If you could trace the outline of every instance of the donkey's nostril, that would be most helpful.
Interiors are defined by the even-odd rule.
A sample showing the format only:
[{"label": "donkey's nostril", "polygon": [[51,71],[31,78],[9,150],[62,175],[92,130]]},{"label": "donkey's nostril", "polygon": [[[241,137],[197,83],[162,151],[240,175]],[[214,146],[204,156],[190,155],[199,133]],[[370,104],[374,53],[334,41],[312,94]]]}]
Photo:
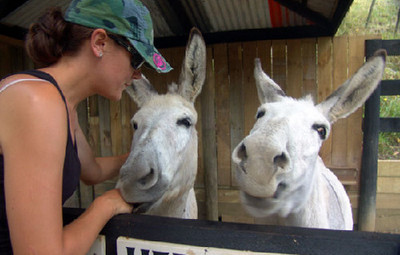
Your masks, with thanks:
[{"label": "donkey's nostril", "polygon": [[143,177],[138,180],[139,183],[143,186],[151,185],[152,182],[153,184],[155,177],[155,172],[153,168],[151,168],[149,173]]},{"label": "donkey's nostril", "polygon": [[287,165],[288,161],[288,159],[285,153],[283,151],[282,154],[275,156],[273,160],[275,166],[277,166],[281,168],[283,168]]},{"label": "donkey's nostril", "polygon": [[246,159],[247,157],[246,147],[243,142],[240,146],[239,150],[237,152],[237,157],[241,159],[242,160]]}]

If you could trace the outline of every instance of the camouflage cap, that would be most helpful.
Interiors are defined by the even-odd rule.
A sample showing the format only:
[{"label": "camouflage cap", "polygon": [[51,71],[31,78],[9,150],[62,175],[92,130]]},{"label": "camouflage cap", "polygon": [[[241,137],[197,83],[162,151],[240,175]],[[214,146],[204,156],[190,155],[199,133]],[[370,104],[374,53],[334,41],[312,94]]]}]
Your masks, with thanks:
[{"label": "camouflage cap", "polygon": [[65,14],[65,20],[74,23],[93,28],[102,28],[110,32],[126,37],[134,47],[142,56],[149,65],[159,72],[166,73],[173,69],[154,46],[153,25],[150,14],[146,7],[138,0],[72,0]]}]

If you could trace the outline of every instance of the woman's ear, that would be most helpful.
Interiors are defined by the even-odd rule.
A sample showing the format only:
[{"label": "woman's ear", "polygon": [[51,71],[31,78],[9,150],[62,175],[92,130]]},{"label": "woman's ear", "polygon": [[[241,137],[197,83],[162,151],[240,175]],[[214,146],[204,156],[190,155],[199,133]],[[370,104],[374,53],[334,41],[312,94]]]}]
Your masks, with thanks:
[{"label": "woman's ear", "polygon": [[92,34],[91,37],[91,41],[90,43],[93,54],[97,57],[101,58],[103,55],[105,50],[106,42],[106,41],[108,37],[106,31],[103,29],[95,29]]}]

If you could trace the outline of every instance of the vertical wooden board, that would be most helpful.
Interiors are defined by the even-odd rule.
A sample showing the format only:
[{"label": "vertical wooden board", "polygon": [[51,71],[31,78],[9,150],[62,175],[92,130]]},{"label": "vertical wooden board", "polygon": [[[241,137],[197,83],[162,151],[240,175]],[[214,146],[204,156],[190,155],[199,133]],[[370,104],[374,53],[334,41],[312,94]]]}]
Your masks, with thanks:
[{"label": "vertical wooden board", "polygon": [[12,74],[13,73],[23,70],[23,52],[21,48],[9,45],[8,49],[10,53],[10,56],[12,56],[10,60],[9,65],[11,69],[10,69]]},{"label": "vertical wooden board", "polygon": [[100,196],[106,192],[110,190],[115,188],[115,181],[105,181],[104,183],[98,184],[94,186],[94,197],[96,198]]},{"label": "vertical wooden board", "polygon": [[[83,132],[87,139],[89,138],[90,126],[88,116],[88,100],[83,100],[78,106],[77,110],[78,114],[79,124]],[[79,207],[82,208],[87,208],[92,202],[94,198],[93,187],[92,185],[87,185],[85,184],[81,181],[79,185],[78,191],[79,199]]]},{"label": "vertical wooden board", "polygon": [[227,44],[213,44],[214,52],[214,62],[215,84],[215,94],[216,116],[217,161],[218,167],[218,184],[221,186],[231,186],[231,173],[230,169],[231,163],[230,149],[231,145],[230,138],[230,104],[229,100],[230,96],[229,75],[228,70],[228,48]]},{"label": "vertical wooden board", "polygon": [[198,163],[196,181],[195,183],[196,187],[204,187],[204,170],[203,141],[203,121],[202,117],[203,113],[202,104],[202,99],[204,96],[205,98],[207,93],[205,93],[202,90],[202,94],[200,94],[195,103],[195,107],[198,117],[196,127],[198,139]]},{"label": "vertical wooden board", "polygon": [[272,78],[286,93],[286,83],[287,79],[286,74],[287,69],[286,62],[286,41],[284,40],[275,40],[273,41],[272,42]]},{"label": "vertical wooden board", "polygon": [[84,100],[78,104],[77,110],[78,118],[78,122],[81,129],[85,136],[86,138],[88,135],[89,130],[88,115],[88,100],[84,99],[86,100]]},{"label": "vertical wooden board", "polygon": [[6,75],[24,70],[33,69],[33,64],[32,62],[26,53],[24,47],[24,41],[11,38],[6,36],[0,35],[0,78]]},{"label": "vertical wooden board", "polygon": [[256,112],[259,104],[257,93],[257,89],[255,84],[254,73],[254,59],[256,58],[257,50],[257,42],[247,42],[243,44],[243,65],[244,87],[244,92],[243,90],[244,98],[244,102],[243,106],[244,110],[244,136],[248,135],[254,124]]},{"label": "vertical wooden board", "polygon": [[[347,77],[348,57],[348,42],[347,37],[335,37],[333,40],[333,62],[334,66],[333,75],[333,86],[336,90],[342,83],[346,81]],[[333,126],[332,131],[332,165],[337,166],[346,166],[347,158],[346,156],[347,152],[347,119],[341,119],[336,122]]]},{"label": "vertical wooden board", "polygon": [[134,106],[133,101],[127,93],[123,93],[123,95],[121,101],[121,116],[122,148],[122,153],[125,153],[130,151],[131,143],[133,136],[133,129],[131,125],[130,121],[133,116],[134,112],[135,109],[136,111],[136,106],[133,110]]},{"label": "vertical wooden board", "polygon": [[302,53],[303,63],[303,96],[307,95],[311,95],[314,100],[316,100],[317,96],[316,73],[316,38],[311,38],[309,39],[302,39],[301,42]]},{"label": "vertical wooden board", "polygon": [[110,101],[108,100],[103,97],[99,96],[98,98],[99,116],[100,134],[100,138],[101,156],[111,156],[112,154],[111,133],[110,112]]},{"label": "vertical wooden board", "polygon": [[[317,102],[319,103],[327,98],[333,91],[333,66],[332,43],[332,37],[324,37],[322,38],[318,38],[318,74],[317,78],[318,82],[318,87],[317,91],[318,98]],[[320,150],[320,155],[326,165],[331,165],[331,156],[332,144],[332,132],[326,141],[323,144]]]},{"label": "vertical wooden board", "polygon": [[[361,106],[356,112],[347,117],[348,122],[347,129],[348,145],[347,152],[347,164],[358,169],[361,169],[362,147],[363,138],[362,125],[362,116],[363,110]],[[362,65],[364,63],[365,47],[365,41],[364,37],[349,37],[349,76],[353,75]],[[360,176],[360,174],[357,175]]]},{"label": "vertical wooden board", "polygon": [[100,132],[98,104],[98,98],[99,96],[95,95],[97,96],[93,96],[89,97],[88,121],[89,127],[88,137],[87,137],[89,144],[94,152],[95,156],[101,156],[100,136]]},{"label": "vertical wooden board", "polygon": [[[269,41],[257,41],[257,57],[261,59],[260,60],[262,64],[264,72],[270,76],[271,78],[272,76],[272,72],[271,67],[272,69],[271,62],[271,53],[272,41],[268,40]],[[254,63],[253,66],[254,68]]]},{"label": "vertical wooden board", "polygon": [[200,98],[202,111],[201,116],[202,123],[201,127],[202,133],[202,143],[203,147],[201,151],[202,153],[204,176],[203,178],[205,183],[207,211],[207,218],[210,220],[218,220],[218,188],[217,169],[217,165],[215,123],[215,85],[214,74],[212,68],[212,57],[213,55],[212,48],[207,48],[206,64],[206,79]]},{"label": "vertical wooden board", "polygon": [[121,102],[119,101],[110,101],[110,124],[111,138],[112,154],[114,155],[118,155],[122,154],[122,132],[121,111]]},{"label": "vertical wooden board", "polygon": [[87,185],[80,181],[79,190],[80,204],[80,208],[88,208],[93,201],[94,199],[94,187],[91,185]]},{"label": "vertical wooden board", "polygon": [[[239,143],[243,139],[244,135],[244,114],[243,107],[244,103],[243,92],[243,66],[242,43],[229,43],[228,46],[229,69],[230,85],[230,115],[231,145],[231,150],[228,152],[231,154],[233,150]],[[232,175],[231,180],[232,186],[237,186],[236,181],[234,177],[234,172],[236,168],[232,161],[231,165],[231,169]]]},{"label": "vertical wooden board", "polygon": [[288,40],[287,43],[287,86],[286,91],[287,95],[295,98],[299,98],[302,96],[303,80],[303,72],[301,48],[301,40]]},{"label": "vertical wooden board", "polygon": [[0,73],[1,77],[11,73],[10,63],[11,59],[9,48],[8,44],[0,43],[0,57],[1,55],[0,62]]},{"label": "vertical wooden board", "polygon": [[173,82],[178,83],[179,77],[181,71],[182,63],[184,58],[185,52],[185,47],[178,47],[174,48],[171,48],[171,51],[170,58],[167,60],[174,69],[168,73],[167,74],[167,81],[169,85]]},{"label": "vertical wooden board", "polygon": [[333,42],[331,37],[322,37],[318,39],[318,59],[317,63],[318,73],[317,78],[318,82],[317,95],[318,95],[317,102],[319,103],[326,99],[333,91],[333,57],[332,52]]}]

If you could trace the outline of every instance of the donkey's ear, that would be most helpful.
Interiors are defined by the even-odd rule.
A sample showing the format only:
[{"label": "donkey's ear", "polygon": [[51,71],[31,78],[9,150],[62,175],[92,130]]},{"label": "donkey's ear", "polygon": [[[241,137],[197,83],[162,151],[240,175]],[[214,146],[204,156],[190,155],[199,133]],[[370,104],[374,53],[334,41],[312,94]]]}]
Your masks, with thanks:
[{"label": "donkey's ear", "polygon": [[378,50],[355,74],[344,83],[325,100],[316,106],[328,119],[332,123],[341,118],[345,118],[352,113],[364,103],[374,91],[381,81],[385,66],[386,52],[385,50]]},{"label": "donkey's ear", "polygon": [[189,101],[194,102],[196,98],[200,92],[205,80],[206,74],[206,46],[200,31],[196,28],[192,28],[189,39],[186,49],[185,55],[179,80],[179,86],[178,93]]},{"label": "donkey's ear", "polygon": [[275,83],[262,69],[261,63],[259,58],[255,58],[255,64],[254,75],[256,83],[258,94],[259,99],[262,105],[263,104],[269,102],[273,102],[280,101],[283,97],[287,96],[285,94],[278,84]]},{"label": "donkey's ear", "polygon": [[132,85],[126,88],[126,91],[133,100],[135,101],[139,108],[143,106],[143,104],[149,100],[153,95],[157,95],[158,93],[144,75],[142,73],[142,78],[140,79],[133,79],[132,81]]}]

